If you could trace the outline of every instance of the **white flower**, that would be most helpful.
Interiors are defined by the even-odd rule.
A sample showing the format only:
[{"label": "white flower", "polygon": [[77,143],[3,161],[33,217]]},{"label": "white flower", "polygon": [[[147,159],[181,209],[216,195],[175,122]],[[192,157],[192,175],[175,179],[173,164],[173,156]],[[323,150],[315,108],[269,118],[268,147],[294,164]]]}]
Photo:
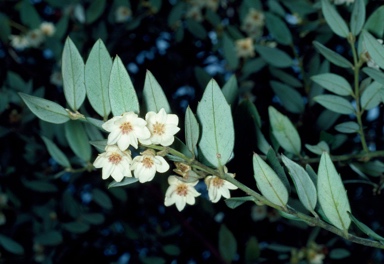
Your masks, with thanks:
[{"label": "white flower", "polygon": [[115,21],[119,23],[128,21],[131,17],[132,14],[131,9],[125,6],[120,6],[116,9],[115,14]]},{"label": "white flower", "polygon": [[132,177],[130,166],[132,161],[131,155],[129,150],[122,151],[115,145],[107,145],[105,149],[106,152],[99,154],[93,164],[95,168],[102,168],[102,179],[106,179],[111,175],[115,181],[119,182],[125,177]]},{"label": "white flower", "polygon": [[11,46],[16,49],[22,50],[29,47],[29,43],[27,38],[25,36],[19,35],[12,35],[9,37]]},{"label": "white flower", "polygon": [[40,25],[40,29],[42,33],[46,36],[52,36],[54,34],[55,30],[55,25],[53,23],[49,22],[42,22]]},{"label": "white flower", "polygon": [[256,38],[262,35],[262,29],[265,23],[265,17],[263,13],[253,8],[251,8],[248,12],[245,18],[242,23],[241,30],[245,31],[249,36]]},{"label": "white flower", "polygon": [[254,51],[254,47],[252,38],[248,38],[250,37],[247,38],[236,40],[235,44],[237,56],[240,58],[247,58],[252,57],[255,55]]},{"label": "white flower", "polygon": [[150,138],[144,139],[140,139],[140,142],[147,145],[152,144],[159,144],[163,146],[168,146],[172,144],[174,140],[174,135],[181,129],[177,127],[179,119],[177,115],[173,114],[167,114],[163,108],[157,114],[151,111],[147,113],[145,118],[147,122],[147,126],[151,134]]},{"label": "white flower", "polygon": [[[218,202],[222,196],[227,199],[230,198],[230,194],[229,190],[234,190],[238,188],[237,186],[216,176],[208,176],[205,178],[205,182],[207,186],[208,190],[209,199],[214,203]],[[224,167],[224,172],[233,178],[235,177],[235,175],[231,173],[227,173],[227,169],[228,168]]]},{"label": "white flower", "polygon": [[169,186],[166,192],[165,201],[165,206],[169,206],[175,204],[179,211],[183,210],[186,204],[190,204],[191,205],[195,204],[195,197],[200,195],[194,187],[199,181],[191,182],[184,182],[180,180],[175,176],[169,176],[168,179]]},{"label": "white flower", "polygon": [[131,170],[134,170],[134,174],[135,178],[138,178],[141,183],[147,182],[152,180],[157,172],[163,173],[169,170],[170,166],[163,157],[155,155],[155,151],[149,149],[144,151],[141,156],[137,156],[132,160]]},{"label": "white flower", "polygon": [[102,126],[106,131],[111,132],[108,137],[108,141],[107,144],[110,145],[117,144],[119,148],[123,151],[127,149],[131,144],[134,148],[138,148],[138,139],[141,140],[148,139],[150,136],[150,132],[146,126],[147,122],[143,119],[138,117],[138,115],[133,112],[127,112],[120,116],[116,116],[104,123]]},{"label": "white flower", "polygon": [[45,38],[42,31],[39,29],[35,29],[30,31],[29,31],[26,36],[27,39],[30,46],[35,48],[39,46],[44,40]]}]

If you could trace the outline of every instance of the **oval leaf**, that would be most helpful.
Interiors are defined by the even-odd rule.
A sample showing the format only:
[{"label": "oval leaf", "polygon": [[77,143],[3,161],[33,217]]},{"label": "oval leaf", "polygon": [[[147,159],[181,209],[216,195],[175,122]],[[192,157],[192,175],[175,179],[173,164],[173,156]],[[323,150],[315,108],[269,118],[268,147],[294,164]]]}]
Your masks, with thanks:
[{"label": "oval leaf", "polygon": [[244,203],[248,201],[254,201],[254,198],[251,196],[247,196],[245,197],[235,197],[227,199],[225,199],[225,202],[228,207],[232,209],[236,208]]},{"label": "oval leaf", "polygon": [[285,165],[288,169],[291,177],[294,183],[300,200],[306,209],[312,212],[314,211],[317,201],[317,193],[315,185],[304,168],[287,158],[286,156],[282,155],[282,160]]},{"label": "oval leaf", "polygon": [[332,224],[338,228],[346,231],[349,227],[351,222],[347,212],[350,212],[351,210],[346,192],[340,176],[337,172],[335,167],[328,153],[324,152],[321,157],[318,172],[317,188],[318,192],[318,199],[323,211],[325,215]]},{"label": "oval leaf", "polygon": [[229,79],[224,85],[222,89],[222,91],[228,103],[228,104],[233,105],[234,101],[235,103],[237,98],[238,92],[238,87],[236,75],[232,75]]},{"label": "oval leaf", "polygon": [[319,74],[311,77],[312,81],[320,85],[327,90],[339,95],[346,96],[353,94],[352,88],[351,86],[346,79],[338,75],[330,73],[326,73],[322,74]]},{"label": "oval leaf", "polygon": [[102,40],[99,39],[93,46],[86,63],[85,68],[85,80],[87,95],[91,105],[96,112],[101,116],[105,118],[108,116],[111,111],[111,109],[108,88],[110,74],[112,66],[112,60]]},{"label": "oval leaf", "polygon": [[232,261],[236,255],[237,251],[237,243],[235,238],[231,231],[224,225],[221,225],[221,226],[219,230],[219,250],[221,255],[224,260],[228,263],[232,262]]},{"label": "oval leaf", "polygon": [[379,105],[381,101],[381,95],[380,95],[383,89],[383,84],[382,84],[378,82],[372,82],[363,92],[361,98],[361,103],[362,109],[367,110],[369,110]]},{"label": "oval leaf", "polygon": [[69,121],[71,122],[67,122],[64,126],[65,131],[65,135],[70,147],[75,154],[84,161],[89,161],[91,158],[91,148],[89,142],[88,136],[86,134],[83,124],[77,121]]},{"label": "oval leaf", "polygon": [[316,41],[314,41],[313,44],[317,50],[319,52],[329,61],[334,64],[340,67],[347,68],[353,68],[353,65],[346,59],[339,54],[326,47],[320,43]]},{"label": "oval leaf", "polygon": [[329,152],[329,147],[327,143],[323,141],[321,141],[316,145],[312,145],[306,144],[305,147],[313,153],[320,155],[325,151],[325,152]]},{"label": "oval leaf", "polygon": [[270,84],[273,90],[277,96],[278,96],[282,103],[285,108],[289,111],[293,113],[302,113],[304,110],[304,102],[302,97],[300,93],[294,89],[287,85],[276,81],[271,81]]},{"label": "oval leaf", "polygon": [[384,15],[384,7],[382,4],[381,6],[375,9],[375,10],[368,19],[364,26],[365,29],[373,33],[378,36],[382,36],[384,33],[384,23],[382,23],[382,22]]},{"label": "oval leaf", "polygon": [[90,225],[85,223],[79,222],[70,222],[68,223],[64,223],[63,226],[67,231],[78,234],[87,232],[89,230],[90,226]]},{"label": "oval leaf", "polygon": [[226,34],[224,34],[222,39],[223,51],[223,55],[228,65],[231,70],[235,70],[238,66],[239,62],[239,58],[236,53],[236,48],[233,40]]},{"label": "oval leaf", "polygon": [[291,122],[287,117],[283,115],[274,108],[271,105],[268,109],[269,115],[270,120],[273,134],[278,142],[282,148],[291,153],[298,155],[300,155],[301,147],[301,140],[299,135],[297,131]]},{"label": "oval leaf", "polygon": [[381,236],[376,233],[370,228],[368,226],[361,222],[356,218],[349,212],[348,213],[348,214],[354,224],[362,231],[370,237],[377,240],[384,242],[384,237]]},{"label": "oval leaf", "polygon": [[342,114],[352,114],[354,113],[354,109],[351,103],[347,100],[339,96],[331,95],[319,95],[314,98],[315,101],[331,111]]},{"label": "oval leaf", "polygon": [[58,148],[56,144],[49,139],[43,136],[42,137],[42,138],[47,148],[49,153],[54,160],[62,166],[66,168],[70,168],[71,166],[69,161],[65,154]]},{"label": "oval leaf", "polygon": [[364,41],[365,46],[370,56],[374,61],[380,68],[384,69],[384,46],[378,42],[376,38],[374,37],[368,32],[364,30],[362,34]]},{"label": "oval leaf", "polygon": [[22,246],[18,243],[12,239],[6,236],[0,234],[0,242],[1,246],[9,252],[20,255],[24,253],[24,250]]},{"label": "oval leaf", "polygon": [[354,36],[357,36],[359,34],[363,27],[365,20],[365,14],[366,16],[365,7],[365,1],[363,0],[355,0],[352,13],[351,16],[350,22],[351,32]]},{"label": "oval leaf", "polygon": [[325,19],[327,23],[334,33],[340,36],[340,37],[347,38],[349,34],[349,30],[347,25],[346,23],[340,15],[335,8],[335,6],[330,3],[329,0],[323,0],[321,1],[322,5],[322,11]]},{"label": "oval leaf", "polygon": [[161,108],[165,108],[163,109],[168,113],[172,112],[171,111],[168,101],[165,94],[163,90],[155,78],[150,71],[147,70],[146,74],[144,87],[143,92],[143,96],[146,106],[147,113],[149,111],[159,112]]},{"label": "oval leaf", "polygon": [[213,166],[218,167],[226,164],[232,155],[234,144],[234,128],[230,106],[228,104],[218,84],[212,79],[208,84],[205,90],[202,98],[197,107],[197,112],[202,128],[202,133],[199,145],[201,152],[204,156]]},{"label": "oval leaf", "polygon": [[98,189],[94,189],[92,192],[93,200],[102,207],[106,209],[112,209],[112,202],[108,195],[104,192]]},{"label": "oval leaf", "polygon": [[200,130],[199,125],[195,116],[189,106],[188,106],[186,110],[185,117],[185,136],[186,144],[189,150],[196,155],[197,154],[197,150],[196,145],[197,145],[200,134]]},{"label": "oval leaf", "polygon": [[37,97],[22,93],[19,93],[20,96],[31,111],[39,118],[47,122],[58,124],[65,123],[70,119],[67,111],[63,107],[56,103],[42,98]]},{"label": "oval leaf", "polygon": [[62,76],[63,80],[64,92],[66,100],[69,105],[74,111],[78,110],[84,101],[86,93],[85,84],[85,69],[84,62],[79,52],[74,44],[68,36],[65,43],[62,56]]},{"label": "oval leaf", "polygon": [[283,68],[292,66],[293,62],[292,58],[286,53],[276,48],[267,47],[265,46],[255,45],[255,49],[266,62],[271,65],[279,68]]},{"label": "oval leaf", "polygon": [[137,96],[129,75],[120,58],[117,55],[112,66],[109,83],[109,92],[110,102],[112,110],[113,115],[116,116],[120,115],[126,112],[132,111],[139,114],[139,104]]},{"label": "oval leaf", "polygon": [[111,182],[108,186],[108,188],[117,187],[119,187],[129,185],[138,181],[138,178],[128,177],[124,177],[124,178],[121,182],[117,182],[115,181]]},{"label": "oval leaf", "polygon": [[290,45],[292,42],[292,36],[290,31],[285,22],[279,17],[270,12],[266,12],[265,14],[266,20],[266,25],[270,33],[275,40],[279,43],[285,45]]},{"label": "oval leaf", "polygon": [[363,68],[363,72],[367,74],[368,76],[372,78],[376,81],[384,85],[384,73],[383,73],[379,70],[372,68],[368,67],[364,67],[366,68]]},{"label": "oval leaf", "polygon": [[343,133],[357,133],[359,130],[359,126],[356,122],[350,121],[349,122],[345,122],[337,125],[335,127],[336,130]]},{"label": "oval leaf", "polygon": [[287,203],[288,199],[288,192],[282,181],[281,181],[279,177],[265,161],[256,154],[253,154],[253,163],[254,175],[258,188],[262,194],[266,198],[273,203],[277,205],[285,207]]},{"label": "oval leaf", "polygon": [[57,231],[49,231],[49,232],[37,235],[34,240],[35,242],[44,246],[56,246],[60,244],[62,242],[63,238],[61,234]]}]

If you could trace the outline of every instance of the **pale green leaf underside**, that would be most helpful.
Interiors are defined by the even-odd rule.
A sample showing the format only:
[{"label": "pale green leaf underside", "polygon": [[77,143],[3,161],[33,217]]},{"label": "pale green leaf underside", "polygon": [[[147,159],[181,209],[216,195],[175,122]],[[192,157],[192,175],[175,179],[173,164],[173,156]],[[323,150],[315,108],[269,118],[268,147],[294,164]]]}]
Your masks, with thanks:
[{"label": "pale green leaf underside", "polygon": [[196,145],[197,145],[200,134],[200,130],[199,125],[195,116],[189,106],[188,106],[186,110],[185,117],[185,136],[186,144],[189,150],[195,155],[197,154],[197,150]]},{"label": "pale green leaf underside", "polygon": [[354,113],[354,109],[351,103],[347,100],[342,97],[334,95],[319,95],[314,98],[315,101],[331,111],[342,114],[352,114]]},{"label": "pale green leaf underside", "polygon": [[343,133],[357,133],[359,130],[359,126],[356,122],[350,121],[336,125],[335,128],[336,130]]},{"label": "pale green leaf underside", "polygon": [[350,95],[353,93],[351,85],[350,85],[346,79],[338,75],[330,73],[326,73],[322,74],[319,74],[312,77],[311,78],[313,81],[320,85],[327,90],[339,95],[345,96]]},{"label": "pale green leaf underside", "polygon": [[364,41],[365,46],[371,58],[373,58],[374,62],[379,66],[384,69],[384,46],[378,42],[376,38],[374,37],[368,32],[364,30],[362,33]]},{"label": "pale green leaf underside", "polygon": [[58,148],[56,144],[49,139],[43,136],[42,137],[42,138],[46,146],[49,153],[54,160],[56,160],[57,163],[66,168],[67,168],[71,167],[70,163],[68,159],[64,153]]},{"label": "pale green leaf underside", "polygon": [[56,103],[42,98],[37,97],[22,93],[19,93],[20,96],[31,111],[38,117],[42,120],[52,123],[59,124],[64,123],[70,120],[69,116],[67,112],[63,107]]},{"label": "pale green leaf underside", "polygon": [[349,31],[348,27],[346,23],[340,15],[335,8],[335,6],[328,1],[330,0],[323,0],[321,1],[322,5],[322,11],[325,19],[327,23],[334,33],[340,36],[345,38],[349,36]]},{"label": "pale green leaf underside", "polygon": [[363,0],[355,0],[354,5],[352,12],[350,21],[351,33],[355,36],[357,36],[360,32],[363,27],[365,20],[366,13],[365,10],[365,1]]},{"label": "pale green leaf underside", "polygon": [[62,56],[62,72],[64,92],[66,100],[69,105],[74,111],[78,110],[84,101],[86,95],[85,82],[85,69],[84,62],[80,54],[72,40],[68,37],[65,43]]},{"label": "pale green leaf underside", "polygon": [[258,188],[262,194],[266,198],[273,203],[280,206],[286,206],[288,199],[288,192],[282,181],[281,181],[279,177],[265,161],[256,154],[253,154],[253,163],[254,175]]},{"label": "pale green leaf underside", "polygon": [[353,65],[346,59],[339,54],[330,49],[326,47],[322,44],[320,42],[314,41],[313,44],[318,51],[329,61],[334,64],[340,67],[347,68],[353,68]]},{"label": "pale green leaf underside", "polygon": [[202,153],[209,163],[216,167],[224,165],[227,163],[233,151],[234,143],[234,129],[231,110],[221,90],[216,81],[212,80],[208,83],[202,98],[197,107],[197,114],[202,128],[201,137],[199,144]]},{"label": "pale green leaf underside", "polygon": [[321,206],[324,213],[330,222],[339,229],[346,230],[349,228],[351,221],[349,217],[347,212],[351,211],[348,198],[343,184],[340,176],[337,172],[333,163],[328,153],[324,152],[321,157],[318,172],[317,186],[318,194],[318,200]]},{"label": "pale green leaf underside", "polygon": [[84,129],[83,124],[78,121],[71,121],[66,123],[64,127],[65,129],[65,135],[70,147],[76,155],[84,161],[90,161],[91,157],[91,147],[89,143],[89,140]]},{"label": "pale green leaf underside", "polygon": [[163,90],[151,72],[147,70],[145,80],[143,92],[143,96],[147,111],[153,111],[157,113],[159,112],[161,108],[165,108],[163,109],[168,113],[172,112],[171,111],[168,101],[165,94]]},{"label": "pale green leaf underside", "polygon": [[305,147],[310,151],[313,153],[320,155],[325,151],[325,152],[329,152],[329,147],[327,143],[323,141],[320,141],[317,145],[313,145],[305,144]]},{"label": "pale green leaf underside", "polygon": [[380,95],[383,89],[383,84],[382,84],[378,82],[373,82],[365,89],[361,97],[361,103],[362,109],[367,110],[371,109],[379,105],[381,101],[381,95]]}]

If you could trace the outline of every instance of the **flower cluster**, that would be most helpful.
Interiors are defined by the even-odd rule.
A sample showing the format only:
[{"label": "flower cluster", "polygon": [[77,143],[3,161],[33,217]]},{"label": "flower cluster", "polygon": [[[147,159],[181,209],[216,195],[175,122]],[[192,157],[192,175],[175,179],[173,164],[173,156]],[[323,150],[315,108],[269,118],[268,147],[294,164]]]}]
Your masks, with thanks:
[{"label": "flower cluster", "polygon": [[[139,144],[146,145],[153,145],[170,146],[174,141],[174,135],[181,129],[177,126],[179,121],[177,115],[171,114],[167,114],[163,108],[157,113],[150,111],[146,114],[145,119],[141,118],[134,112],[128,112],[124,113],[120,116],[115,116],[106,122],[101,126],[109,133],[105,152],[99,154],[93,164],[95,168],[102,168],[102,178],[106,179],[111,176],[116,182],[120,182],[126,177],[134,177],[138,179],[141,184],[152,180],[157,172],[162,173],[168,171],[170,167],[166,160],[152,149],[148,148],[133,158],[131,154],[130,147],[137,149]],[[200,195],[194,187],[198,183],[199,179],[198,175],[192,170],[190,166],[183,163],[176,163],[176,168],[174,171],[183,177],[173,175],[169,176],[168,180],[169,186],[166,192],[164,204],[168,206],[175,204],[179,211],[183,210],[186,204],[194,205],[196,197]],[[218,202],[221,197],[230,198],[229,190],[237,189],[236,186],[214,175],[205,177],[205,182],[207,186],[209,199],[214,203]],[[226,166],[223,172],[232,177],[236,175],[228,173]]]},{"label": "flower cluster", "polygon": [[126,112],[120,116],[116,116],[104,123],[102,127],[109,132],[107,144],[104,152],[98,155],[93,165],[97,168],[102,168],[102,178],[107,179],[110,175],[115,181],[120,182],[126,177],[132,177],[132,169],[134,175],[141,183],[151,181],[157,172],[164,173],[170,168],[164,158],[158,155],[152,150],[146,150],[139,155],[132,159],[131,153],[128,148],[131,146],[137,150],[139,142],[146,145],[155,144],[159,144],[163,146],[168,146],[172,144],[174,140],[174,135],[179,131],[178,124],[178,117],[173,114],[166,114],[165,110],[161,109],[159,113],[151,112],[147,113],[145,120],[139,117],[133,112]]},{"label": "flower cluster", "polygon": [[203,21],[203,9],[206,8],[211,10],[214,12],[216,12],[219,6],[220,2],[219,0],[193,0],[189,1],[189,5],[190,4],[185,15],[186,18],[190,18],[195,20],[199,22]]},{"label": "flower cluster", "polygon": [[260,11],[253,8],[251,8],[248,12],[242,23],[241,28],[244,32],[246,32],[249,37],[253,38],[257,38],[261,36],[265,22],[265,18],[264,14]]},{"label": "flower cluster", "polygon": [[240,58],[249,58],[254,56],[255,55],[254,50],[253,38],[245,38],[243,39],[236,40],[235,45],[237,56]]},{"label": "flower cluster", "polygon": [[10,38],[10,43],[12,47],[19,50],[23,50],[27,48],[31,47],[35,48],[38,47],[45,41],[46,37],[52,36],[53,35],[55,31],[55,27],[53,23],[48,22],[44,22],[40,24],[39,28],[31,30],[21,35],[11,35]]}]

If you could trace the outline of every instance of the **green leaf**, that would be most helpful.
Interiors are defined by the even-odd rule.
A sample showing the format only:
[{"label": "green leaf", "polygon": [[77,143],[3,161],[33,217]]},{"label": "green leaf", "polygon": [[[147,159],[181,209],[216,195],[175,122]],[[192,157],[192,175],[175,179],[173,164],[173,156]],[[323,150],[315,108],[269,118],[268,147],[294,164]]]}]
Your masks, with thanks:
[{"label": "green leaf", "polygon": [[90,161],[91,157],[91,148],[89,142],[88,136],[86,134],[83,124],[77,121],[74,121],[70,120],[72,121],[66,123],[64,126],[65,131],[65,135],[70,147],[75,154],[84,161]]},{"label": "green leaf", "polygon": [[67,112],[63,107],[56,103],[42,98],[37,97],[22,93],[18,93],[30,110],[39,118],[47,122],[58,124],[64,123],[70,120],[69,116]]},{"label": "green leaf", "polygon": [[303,112],[305,107],[303,99],[300,93],[286,84],[275,81],[270,81],[270,84],[272,88],[275,93],[279,98],[280,99],[283,106],[289,111],[293,113],[301,113]]},{"label": "green leaf", "polygon": [[330,3],[329,0],[321,0],[322,6],[322,11],[325,19],[327,23],[333,32],[339,36],[345,38],[347,38],[349,34],[349,30],[347,25],[346,23],[340,15],[335,8],[335,6]]},{"label": "green leaf", "polygon": [[282,155],[282,160],[285,165],[288,169],[291,177],[294,183],[298,195],[301,202],[308,211],[314,212],[315,207],[317,202],[317,193],[315,185],[306,171],[301,166],[287,158],[286,156]]},{"label": "green leaf", "polygon": [[15,254],[20,255],[24,254],[24,249],[19,243],[8,237],[0,234],[0,245],[6,250],[11,253]]},{"label": "green leaf", "polygon": [[318,170],[318,179],[317,184],[318,196],[318,200],[323,210],[325,215],[331,223],[339,229],[347,231],[350,225],[351,221],[349,217],[347,212],[350,212],[351,210],[346,192],[340,176],[337,172],[335,167],[328,153],[324,152],[321,157],[321,158]]},{"label": "green leaf", "polygon": [[357,133],[359,130],[359,126],[356,122],[350,121],[336,125],[335,128],[336,130],[343,133]]},{"label": "green leaf", "polygon": [[185,117],[185,136],[186,144],[189,150],[195,155],[197,154],[197,150],[196,146],[198,142],[200,134],[200,130],[199,125],[195,116],[189,106],[188,106],[186,110]]},{"label": "green leaf", "polygon": [[342,97],[334,95],[319,95],[314,98],[315,101],[331,111],[342,114],[353,114],[355,110],[351,103],[347,100]]},{"label": "green leaf", "polygon": [[317,145],[313,145],[305,144],[305,147],[310,151],[313,153],[320,155],[325,151],[325,152],[329,152],[329,147],[327,143],[323,141],[320,141]]},{"label": "green leaf", "polygon": [[232,75],[224,85],[222,89],[222,91],[228,103],[228,104],[233,105],[238,97],[238,88],[237,79],[235,75]]},{"label": "green leaf", "polygon": [[339,54],[326,47],[320,43],[316,41],[314,41],[313,44],[319,53],[321,53],[327,60],[336,65],[340,67],[347,68],[353,68],[353,65],[346,59]]},{"label": "green leaf", "polygon": [[92,192],[92,196],[94,201],[99,205],[104,208],[108,210],[112,209],[113,205],[111,200],[107,194],[99,189],[93,189]]},{"label": "green leaf", "polygon": [[271,122],[272,132],[276,139],[283,149],[289,152],[299,156],[301,149],[301,140],[299,135],[296,129],[291,122],[287,117],[283,115],[274,108],[271,105],[268,109],[270,121]]},{"label": "green leaf", "polygon": [[367,110],[369,110],[379,105],[382,99],[380,95],[383,89],[383,84],[380,83],[375,81],[376,82],[371,83],[363,92],[361,96],[361,103],[362,109]]},{"label": "green leaf", "polygon": [[356,218],[349,212],[348,213],[348,214],[353,223],[363,232],[370,237],[374,239],[379,241],[383,241],[384,243],[384,237],[381,236],[376,233],[370,228],[368,226],[361,222]]},{"label": "green leaf", "polygon": [[141,263],[146,264],[165,264],[166,262],[163,258],[159,257],[140,257],[140,259]]},{"label": "green leaf", "polygon": [[26,187],[32,190],[44,193],[51,192],[57,192],[58,190],[58,188],[53,184],[43,180],[34,180],[30,181],[24,180],[23,183]]},{"label": "green leaf", "polygon": [[46,146],[48,151],[51,156],[57,163],[66,168],[70,168],[71,166],[71,165],[68,159],[64,153],[58,148],[56,144],[49,139],[43,136],[41,136]]},{"label": "green leaf", "polygon": [[120,58],[117,55],[114,60],[111,72],[109,84],[109,94],[112,111],[113,115],[116,116],[123,114],[124,112],[128,112],[132,111],[138,114],[140,109],[138,100],[137,95],[127,71]]},{"label": "green leaf", "polygon": [[235,197],[227,199],[224,200],[227,206],[232,209],[236,208],[244,203],[248,201],[254,201],[254,198],[251,196],[247,196],[243,197]]},{"label": "green leaf", "polygon": [[155,78],[150,71],[147,70],[146,74],[144,87],[143,92],[143,96],[145,103],[147,112],[152,111],[156,112],[156,113],[160,111],[161,108],[165,108],[163,109],[168,113],[172,112],[171,111],[167,98],[163,90]]},{"label": "green leaf", "polygon": [[275,77],[282,81],[284,83],[290,86],[299,88],[303,86],[303,85],[298,79],[287,73],[281,70],[274,68],[275,67],[270,67],[270,73]]},{"label": "green leaf", "polygon": [[64,90],[65,97],[67,102],[74,111],[78,110],[84,101],[86,95],[85,82],[85,73],[84,75],[85,68],[83,60],[79,52],[74,44],[68,36],[65,43],[62,58],[62,74]]},{"label": "green leaf", "polygon": [[351,16],[350,23],[351,33],[355,36],[357,36],[360,32],[362,29],[364,25],[366,13],[365,8],[365,1],[363,0],[355,0]]},{"label": "green leaf", "polygon": [[189,18],[187,19],[186,20],[186,26],[189,31],[196,37],[200,39],[204,39],[207,37],[207,33],[205,29],[202,25],[202,24],[190,18]]},{"label": "green leaf", "polygon": [[327,90],[339,95],[345,96],[352,95],[353,93],[352,87],[346,79],[338,75],[330,73],[326,73],[322,74],[319,74],[311,77],[312,81],[320,85]]},{"label": "green leaf", "polygon": [[259,262],[258,261],[260,256],[260,252],[261,250],[258,241],[256,237],[252,236],[247,242],[245,248],[245,263],[250,264]]},{"label": "green leaf", "polygon": [[280,162],[273,148],[269,147],[268,151],[266,155],[267,162],[271,167],[277,174],[280,179],[283,183],[289,194],[291,189],[290,184],[287,177],[283,167],[280,163]]},{"label": "green leaf", "polygon": [[369,55],[380,68],[384,68],[384,46],[378,42],[376,38],[371,35],[370,33],[363,29],[362,34],[364,43]]},{"label": "green leaf", "polygon": [[261,58],[256,58],[254,59],[248,60],[246,61],[242,70],[242,78],[246,78],[247,77],[251,74],[257,72],[263,68],[266,64],[265,60]]},{"label": "green leaf", "polygon": [[66,34],[68,27],[69,20],[69,16],[64,14],[63,15],[60,19],[56,24],[55,27],[56,27],[55,30],[53,37],[54,37],[61,40]]},{"label": "green leaf", "polygon": [[234,127],[232,118],[231,109],[226,100],[218,84],[212,79],[208,84],[205,90],[202,98],[197,107],[197,113],[202,129],[201,138],[199,144],[202,153],[209,163],[216,167],[224,166],[229,160],[232,154],[234,145]]},{"label": "green leaf", "polygon": [[279,43],[283,45],[288,45],[292,44],[292,36],[290,31],[285,22],[279,17],[270,12],[266,12],[265,14],[266,22],[266,26],[273,38]]},{"label": "green leaf", "polygon": [[219,244],[219,250],[220,254],[225,261],[229,263],[233,260],[237,252],[237,243],[235,238],[232,232],[223,224],[220,226],[219,233]]},{"label": "green leaf", "polygon": [[381,6],[376,9],[370,16],[367,20],[363,28],[371,32],[377,36],[383,36],[384,32],[384,23],[382,23],[384,15],[384,6],[381,5]]},{"label": "green leaf", "polygon": [[167,254],[171,256],[179,256],[181,252],[180,247],[176,245],[172,244],[168,244],[163,246],[163,251]]},{"label": "green leaf", "polygon": [[80,222],[72,221],[74,222],[64,223],[62,224],[64,228],[65,229],[70,232],[72,233],[79,234],[87,232],[89,230],[90,226],[89,224]]},{"label": "green leaf", "polygon": [[24,25],[28,26],[30,29],[34,29],[39,28],[39,27],[41,23],[41,19],[38,13],[35,8],[31,3],[31,1],[27,0],[23,0],[21,4],[20,13],[20,18],[23,24]]},{"label": "green leaf", "polygon": [[89,213],[81,215],[81,219],[86,222],[90,224],[97,225],[98,225],[102,224],[105,220],[105,218],[103,214],[99,213]]},{"label": "green leaf", "polygon": [[106,140],[102,140],[90,141],[89,143],[96,148],[99,152],[104,152],[105,150],[106,145],[107,147],[107,140],[105,139]]},{"label": "green leaf", "polygon": [[283,68],[292,66],[293,62],[291,57],[286,53],[276,48],[273,48],[259,45],[255,45],[255,49],[266,62],[271,65],[279,68]]},{"label": "green leaf", "polygon": [[280,206],[285,207],[287,203],[288,199],[288,192],[284,184],[279,177],[266,162],[255,153],[254,153],[253,157],[253,161],[254,177],[256,181],[258,189],[259,189],[263,196],[273,203]]},{"label": "green leaf", "polygon": [[106,4],[106,0],[93,0],[90,5],[87,9],[85,13],[86,17],[86,21],[89,25],[90,24],[97,20],[101,15],[105,9]]},{"label": "green leaf", "polygon": [[85,68],[85,80],[87,95],[91,105],[96,112],[102,117],[107,118],[111,110],[108,87],[110,74],[112,67],[112,60],[102,40],[98,39],[93,46],[86,63]]},{"label": "green leaf", "polygon": [[329,254],[330,259],[342,259],[350,256],[351,254],[348,250],[341,248],[335,248],[337,249],[332,249]]},{"label": "green leaf", "polygon": [[0,12],[0,40],[4,42],[2,43],[5,43],[9,41],[9,37],[11,34],[11,29],[9,19],[5,14]]},{"label": "green leaf", "polygon": [[60,232],[56,231],[48,231],[48,232],[37,235],[34,239],[34,242],[40,244],[44,246],[56,246],[62,243],[63,239],[63,238]]},{"label": "green leaf", "polygon": [[108,186],[108,188],[116,187],[120,187],[124,186],[129,185],[138,181],[138,178],[128,177],[124,177],[124,179],[120,182],[114,182],[116,181],[111,182]]},{"label": "green leaf", "polygon": [[366,67],[362,69],[364,73],[368,74],[367,75],[383,85],[384,85],[384,73],[383,73],[379,70],[373,68],[367,67]]},{"label": "green leaf", "polygon": [[222,40],[223,44],[223,55],[229,67],[229,69],[234,70],[238,67],[239,61],[239,59],[236,53],[236,50],[234,42],[228,35],[224,33]]},{"label": "green leaf", "polygon": [[182,2],[177,2],[172,8],[168,15],[167,23],[170,28],[175,28],[182,19],[183,17],[184,11],[187,7],[186,8],[186,3]]}]

